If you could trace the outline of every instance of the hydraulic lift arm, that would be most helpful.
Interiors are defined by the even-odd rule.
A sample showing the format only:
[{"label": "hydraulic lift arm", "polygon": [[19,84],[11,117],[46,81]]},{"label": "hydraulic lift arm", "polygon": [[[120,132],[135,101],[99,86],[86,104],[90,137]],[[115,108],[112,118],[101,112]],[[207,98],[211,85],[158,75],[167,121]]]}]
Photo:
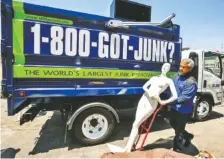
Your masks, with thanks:
[{"label": "hydraulic lift arm", "polygon": [[118,20],[111,20],[106,23],[106,26],[109,28],[127,28],[129,26],[162,26],[166,24],[172,20],[176,15],[173,12],[173,14],[169,16],[160,22],[159,23],[145,22],[125,22]]}]

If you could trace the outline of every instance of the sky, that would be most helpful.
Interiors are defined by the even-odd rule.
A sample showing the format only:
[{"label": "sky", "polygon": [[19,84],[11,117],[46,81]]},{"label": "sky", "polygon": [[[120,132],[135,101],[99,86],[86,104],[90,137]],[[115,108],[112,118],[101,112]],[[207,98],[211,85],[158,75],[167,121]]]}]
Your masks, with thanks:
[{"label": "sky", "polygon": [[[131,0],[136,2],[152,6],[152,13],[151,17],[152,22],[157,22],[162,20],[166,17],[175,12],[176,16],[173,20],[174,23],[180,25],[181,29],[181,36],[183,39],[183,47],[189,47],[193,49],[207,49],[215,51],[224,51],[224,0]],[[110,5],[113,0],[22,0],[25,2],[65,9],[83,12],[87,13],[100,15],[110,17]]]}]

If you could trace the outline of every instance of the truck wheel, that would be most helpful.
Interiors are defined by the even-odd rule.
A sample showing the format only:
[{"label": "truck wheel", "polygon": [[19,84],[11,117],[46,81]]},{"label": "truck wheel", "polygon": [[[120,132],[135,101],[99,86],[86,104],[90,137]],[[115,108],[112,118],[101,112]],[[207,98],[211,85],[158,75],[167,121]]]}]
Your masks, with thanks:
[{"label": "truck wheel", "polygon": [[72,134],[74,139],[80,143],[84,145],[94,145],[102,143],[109,139],[112,135],[113,131],[114,131],[116,122],[114,117],[112,113],[106,109],[105,108],[95,107],[96,108],[91,108],[86,110],[79,115],[74,122],[74,124],[72,130]]},{"label": "truck wheel", "polygon": [[208,98],[209,99],[203,98],[199,100],[196,105],[195,114],[195,119],[198,121],[203,121],[207,120],[211,113],[212,109],[212,101]]}]

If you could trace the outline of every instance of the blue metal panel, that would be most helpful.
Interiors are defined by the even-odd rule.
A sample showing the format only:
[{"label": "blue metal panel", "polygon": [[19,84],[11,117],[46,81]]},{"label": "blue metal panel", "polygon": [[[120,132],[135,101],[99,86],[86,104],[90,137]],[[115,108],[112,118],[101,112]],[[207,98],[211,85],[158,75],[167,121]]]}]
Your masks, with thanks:
[{"label": "blue metal panel", "polygon": [[[123,46],[123,42],[121,38],[122,36],[126,36],[129,37],[128,44],[128,46],[132,46],[134,50],[130,51],[127,49],[128,51],[126,60],[136,60],[134,59],[133,59],[135,50],[139,50],[140,46],[139,45],[139,39],[144,37],[139,32],[134,32],[131,34],[127,34],[119,32],[116,31],[116,35],[118,35],[120,40],[119,47],[121,54],[119,58],[121,61],[123,54],[122,55]],[[90,57],[89,55],[88,58],[97,58],[98,50],[99,46],[98,47],[94,46],[91,46],[91,43],[95,42],[99,45],[99,34],[106,29],[100,30],[92,30],[92,28],[88,28],[84,25],[81,27],[73,27],[73,28],[77,33],[77,38],[79,35],[80,30],[86,31],[89,35],[90,39]],[[34,34],[35,33],[31,32],[31,28],[34,27],[35,23],[28,22],[24,22],[24,30],[27,30],[24,34],[24,43],[26,44],[24,47],[25,54],[34,54]],[[46,38],[50,41],[46,43],[42,42],[40,46],[41,55],[46,55],[50,56],[51,54],[50,47],[51,41],[50,36],[51,38],[51,30],[53,26],[54,25],[41,24],[40,27],[40,34],[41,38]],[[178,58],[179,51],[180,49],[180,45],[179,43],[175,43],[175,47],[174,58],[176,57]],[[63,41],[63,46],[65,46],[65,31],[68,27],[61,26],[60,28],[62,32],[63,36],[62,43]],[[150,36],[145,33],[145,34],[144,38],[148,38],[156,40],[155,36],[157,35],[152,35]],[[63,48],[63,51],[60,57],[65,56],[65,48]],[[108,31],[108,37],[110,38],[112,35],[112,33]],[[110,46],[109,40],[108,39],[109,42],[105,41],[104,44]],[[159,36],[164,38],[165,40],[166,35],[162,36]],[[75,56],[68,56],[66,57],[72,58]],[[77,55],[74,57],[80,57],[77,52]],[[77,43],[77,50],[78,50],[79,45]],[[133,35],[138,35],[140,34],[140,36],[135,36]],[[89,42],[89,41],[83,41],[85,42]],[[167,47],[168,52],[170,52]],[[156,39],[158,40],[161,38]],[[171,38],[170,41],[172,42]],[[110,56],[109,59],[111,59]]]},{"label": "blue metal panel", "polygon": [[[12,9],[12,1],[10,0],[2,0],[1,2],[5,10],[4,18],[2,20],[2,31],[1,29],[2,35],[3,40],[4,38],[5,46],[5,52],[6,58],[4,62],[3,61],[3,65],[2,69],[4,70],[3,73],[3,78],[5,78],[5,79],[2,84],[6,84],[6,90],[7,94],[12,95],[13,91],[13,87],[12,68],[12,64],[13,60],[12,51],[12,14],[13,16]],[[8,105],[8,114],[10,114],[12,112],[13,106],[11,101],[13,100],[13,96],[10,96],[7,101]]]},{"label": "blue metal panel", "polygon": [[[87,58],[89,59],[80,58],[80,64],[77,64],[75,63],[76,59],[70,58],[64,58],[60,57],[54,58],[50,57],[31,56],[27,57],[26,56],[27,65],[32,66],[36,64],[39,58],[43,60],[37,63],[41,66],[42,65],[48,66],[46,65],[57,66],[58,66],[58,62],[59,63],[63,64],[63,67],[70,67],[89,68],[94,68],[115,69],[134,70],[154,71],[161,71],[161,68],[163,63],[150,62],[150,63],[145,62],[141,62],[129,61],[128,60],[124,62],[125,61],[114,60],[114,61],[107,59],[95,59]],[[178,56],[175,56],[175,61],[176,59],[177,63],[172,65],[171,70],[172,72],[176,72],[178,69],[178,60],[179,62]],[[136,65],[139,65],[137,68]]]},{"label": "blue metal panel", "polygon": [[[179,41],[179,26],[174,30],[150,26],[145,27],[131,27],[128,29],[120,29],[110,30],[105,27],[105,23],[112,18],[71,11],[24,3],[24,10],[26,14],[46,16],[70,20],[74,23],[71,26],[31,20],[24,20],[23,24],[25,32],[23,37],[24,41],[25,66],[29,66],[36,67],[40,66],[61,67],[72,67],[93,68],[114,69],[131,70],[160,71],[161,67],[164,62],[147,61],[134,59],[133,51],[129,51],[126,59],[122,59],[121,55],[119,59],[113,59],[109,56],[108,58],[99,58],[97,47],[91,45],[90,52],[90,56],[86,57],[64,55],[66,54],[64,49],[62,55],[52,55],[50,47],[51,47],[51,30],[52,26],[60,26],[64,31],[68,28],[72,28],[77,30],[84,29],[90,33],[90,43],[94,42],[98,43],[99,32],[107,32],[110,38],[113,33],[121,35],[129,35],[129,46],[133,46],[133,50],[139,50],[139,39],[140,37],[169,42],[174,43],[175,51],[173,55],[173,61],[171,71],[176,72],[178,68],[180,57],[181,44]],[[5,17],[5,25],[2,29],[6,44],[7,60],[7,65],[2,66],[5,70],[7,89],[12,96],[8,98],[8,111],[9,115],[13,115],[15,109],[19,108],[28,98],[55,97],[92,96],[123,95],[131,95],[135,94],[140,95],[143,93],[142,86],[146,80],[139,80],[135,79],[129,80],[119,80],[111,79],[107,80],[85,79],[43,79],[39,78],[31,79],[13,78],[12,59],[13,61],[12,46],[12,18],[13,13],[11,0],[6,0],[6,6],[7,16]],[[31,27],[38,23],[42,27],[40,32],[41,38],[49,39],[49,42],[41,42],[40,47],[40,54],[34,54],[34,36],[31,32]],[[21,90],[25,91],[26,97],[24,98],[19,98],[18,94]],[[100,81],[104,84],[99,85],[91,84],[91,82]],[[121,42],[120,52],[123,52],[123,42]],[[63,38],[63,46],[66,43]],[[143,28],[146,30],[140,30]],[[65,34],[63,31],[63,37]],[[105,42],[107,45],[109,42]],[[167,56],[169,61],[168,53]]]},{"label": "blue metal panel", "polygon": [[143,91],[142,87],[126,87],[128,88],[120,87],[116,87],[92,88],[76,88],[78,89],[73,88],[69,87],[71,88],[34,88],[20,89],[16,89],[13,95],[18,97],[18,93],[21,91],[24,91],[26,95],[26,98],[31,98],[50,97],[63,97],[82,96],[87,96],[85,95],[92,96],[97,96],[116,95],[125,95],[142,94],[143,92]]},{"label": "blue metal panel", "polygon": [[6,81],[7,80],[6,75],[6,68],[8,68],[3,66],[6,65],[6,59],[5,61],[6,55],[6,10],[5,5],[6,7],[5,1],[1,0],[1,39],[2,37],[1,42],[1,56],[2,64],[1,62],[2,66],[2,77],[1,81],[2,87],[2,93],[5,93],[7,84]]}]

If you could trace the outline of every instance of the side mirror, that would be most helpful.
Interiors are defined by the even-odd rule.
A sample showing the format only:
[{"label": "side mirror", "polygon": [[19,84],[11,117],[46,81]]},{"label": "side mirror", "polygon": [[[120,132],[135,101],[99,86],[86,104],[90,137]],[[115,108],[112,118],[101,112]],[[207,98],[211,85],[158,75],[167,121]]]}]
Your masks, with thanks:
[{"label": "side mirror", "polygon": [[221,81],[221,86],[224,86],[224,80]]}]

